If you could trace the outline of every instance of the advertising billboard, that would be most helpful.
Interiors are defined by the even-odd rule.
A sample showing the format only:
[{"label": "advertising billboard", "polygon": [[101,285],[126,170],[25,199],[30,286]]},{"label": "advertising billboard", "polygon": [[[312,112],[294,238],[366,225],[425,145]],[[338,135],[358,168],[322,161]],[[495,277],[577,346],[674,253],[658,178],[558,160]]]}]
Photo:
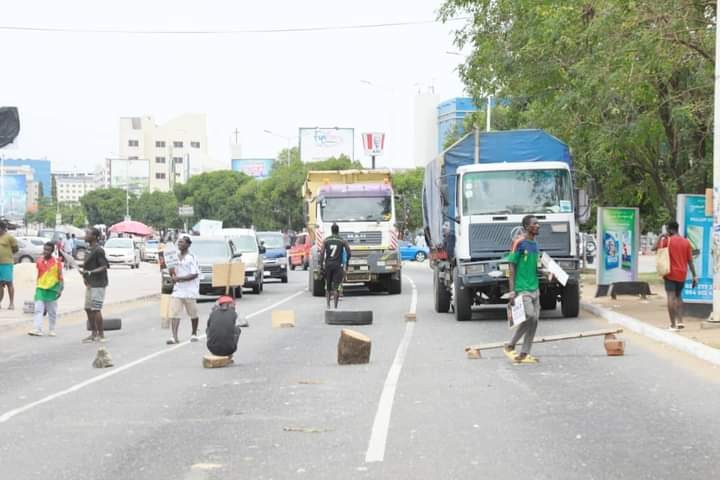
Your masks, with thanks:
[{"label": "advertising billboard", "polygon": [[312,162],[325,160],[332,157],[338,157],[344,155],[354,160],[354,128],[315,128],[299,128],[299,135],[300,158],[302,162]]},{"label": "advertising billboard", "polygon": [[3,196],[1,200],[3,204],[4,217],[13,220],[18,220],[24,218],[27,207],[27,183],[25,175],[16,174],[2,175],[2,190]]},{"label": "advertising billboard", "polygon": [[711,256],[712,215],[706,215],[705,204],[706,199],[704,195],[693,195],[679,194],[677,198],[677,205],[679,232],[689,240],[692,250],[692,258],[698,277],[698,284],[696,288],[692,288],[692,276],[689,270],[682,294],[683,301],[691,303],[705,303],[712,304],[713,276]]},{"label": "advertising billboard", "polygon": [[120,159],[108,159],[107,162],[108,173],[110,181],[110,187],[117,188],[124,188],[129,187],[128,190],[132,193],[139,194],[148,190],[149,186],[150,165],[148,160],[140,159],[136,160]]},{"label": "advertising billboard", "polygon": [[232,170],[240,172],[257,179],[264,179],[269,177],[273,167],[274,159],[233,159],[231,165]]},{"label": "advertising billboard", "polygon": [[607,207],[599,207],[597,214],[597,231],[599,246],[598,264],[596,271],[598,285],[609,285],[615,282],[636,281],[638,277],[639,231],[639,208]]}]

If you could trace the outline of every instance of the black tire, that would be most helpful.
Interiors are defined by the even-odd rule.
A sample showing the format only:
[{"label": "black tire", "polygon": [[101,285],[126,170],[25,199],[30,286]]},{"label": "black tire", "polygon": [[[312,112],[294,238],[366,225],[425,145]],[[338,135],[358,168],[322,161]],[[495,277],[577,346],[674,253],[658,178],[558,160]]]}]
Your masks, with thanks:
[{"label": "black tire", "polygon": [[314,279],[312,272],[309,273],[310,283],[310,287],[313,297],[324,297],[326,293],[325,290],[325,283],[323,277],[318,280]]},{"label": "black tire", "polygon": [[557,299],[555,294],[551,290],[540,294],[540,305],[542,310],[555,310],[557,305]]},{"label": "black tire", "polygon": [[[122,326],[122,322],[121,318],[103,318],[103,330],[108,331],[120,330]],[[86,322],[86,329],[91,332],[92,329],[88,322]]]},{"label": "black tire", "polygon": [[399,273],[397,279],[393,278],[389,278],[387,281],[387,293],[393,295],[397,295],[402,293],[402,279]]},{"label": "black tire", "polygon": [[434,283],[433,281],[434,303],[435,311],[439,313],[448,313],[450,306],[450,294],[440,280],[438,271],[434,269],[434,276],[433,274]]},{"label": "black tire", "polygon": [[361,311],[339,310],[325,310],[325,323],[329,325],[369,325],[373,323],[373,311]]},{"label": "black tire", "polygon": [[421,251],[418,251],[415,256],[415,260],[418,262],[423,262],[427,257],[425,253]]},{"label": "black tire", "polygon": [[568,283],[564,288],[561,298],[561,310],[564,317],[569,318],[578,317],[580,306],[580,293],[578,284],[572,284]]},{"label": "black tire", "polygon": [[18,263],[31,263],[33,262],[33,258],[31,256],[23,255],[25,256],[21,256],[18,260]]},{"label": "black tire", "polygon": [[471,291],[466,288],[459,288],[459,282],[456,277],[454,283],[455,316],[457,321],[467,321],[472,319],[472,310]]},{"label": "black tire", "polygon": [[288,283],[288,279],[287,275],[280,277],[281,283]]},{"label": "black tire", "polygon": [[262,293],[263,289],[263,284],[262,280],[258,280],[252,288],[252,290],[254,294],[258,294]]}]

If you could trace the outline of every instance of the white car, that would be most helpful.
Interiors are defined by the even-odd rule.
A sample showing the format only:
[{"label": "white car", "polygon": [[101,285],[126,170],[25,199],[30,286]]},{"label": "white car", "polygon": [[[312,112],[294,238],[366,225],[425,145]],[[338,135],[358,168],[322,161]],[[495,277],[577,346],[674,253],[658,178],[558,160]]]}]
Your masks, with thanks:
[{"label": "white car", "polygon": [[253,293],[260,294],[263,290],[264,266],[262,254],[265,252],[265,248],[260,245],[255,231],[251,229],[233,228],[226,228],[222,230],[222,235],[232,241],[235,251],[241,254],[241,259],[244,265],[245,271],[245,282],[244,287],[253,289]]},{"label": "white car", "polygon": [[131,269],[139,268],[140,262],[140,255],[139,250],[135,247],[133,239],[129,238],[120,238],[117,237],[108,239],[103,247],[108,261],[110,265],[127,265],[131,267]]},{"label": "white car", "polygon": [[157,262],[159,258],[160,243],[159,240],[151,239],[146,241],[145,256],[144,260],[150,262]]}]

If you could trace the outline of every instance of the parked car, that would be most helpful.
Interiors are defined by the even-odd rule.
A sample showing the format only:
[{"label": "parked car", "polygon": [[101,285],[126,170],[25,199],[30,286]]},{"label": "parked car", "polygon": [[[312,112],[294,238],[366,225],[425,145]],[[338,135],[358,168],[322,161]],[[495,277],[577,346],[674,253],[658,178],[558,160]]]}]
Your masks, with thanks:
[{"label": "parked car", "polygon": [[160,243],[159,240],[154,239],[146,240],[145,255],[145,261],[152,262],[157,262],[159,258]]},{"label": "parked car", "polygon": [[[240,253],[235,250],[231,241],[224,237],[218,236],[195,236],[191,238],[192,243],[189,250],[196,258],[199,264],[200,276],[200,284],[199,293],[202,295],[214,295],[219,296],[225,294],[225,289],[222,287],[218,288],[212,286],[212,272],[214,264],[230,262],[242,262]],[[173,283],[166,268],[162,272],[162,293],[172,293]],[[238,287],[235,292],[237,298],[242,297],[242,287]]]},{"label": "parked car", "polygon": [[257,236],[261,246],[265,247],[265,252],[263,256],[264,274],[264,278],[274,278],[278,279],[283,283],[288,283],[288,252],[289,246],[286,242],[285,237],[281,232],[258,232]]},{"label": "parked car", "polygon": [[[55,243],[59,240],[65,241],[67,238],[65,232],[56,231],[51,229],[45,229],[43,230],[39,230],[37,237],[41,237],[46,241],[50,240]],[[81,262],[84,260],[87,250],[87,244],[84,239],[76,236],[75,241],[74,258]]]},{"label": "parked car", "polygon": [[289,252],[289,261],[290,269],[293,270],[297,267],[301,267],[305,270],[308,269],[312,244],[312,240],[307,232],[297,234],[297,235],[294,239]]},{"label": "parked car", "polygon": [[145,261],[146,255],[146,243],[144,239],[140,238],[135,238],[133,239],[136,250],[137,249],[138,249],[141,262]]},{"label": "parked car", "polygon": [[243,287],[252,289],[253,293],[258,294],[263,291],[264,269],[263,258],[262,256],[265,252],[265,248],[260,246],[255,230],[250,229],[234,228],[222,229],[222,234],[232,242],[236,251],[242,255],[242,261],[245,267],[245,273],[246,281]]},{"label": "parked car", "polygon": [[401,260],[414,260],[420,262],[424,261],[429,255],[429,250],[427,247],[423,247],[417,246],[412,243],[408,241],[399,241],[399,247],[401,258]]},{"label": "parked car", "polygon": [[49,240],[39,237],[31,237],[23,236],[21,237],[16,237],[19,250],[14,255],[14,263],[34,263],[37,259],[39,257],[43,255],[44,244]]},{"label": "parked car", "polygon": [[127,265],[134,269],[139,268],[140,262],[140,254],[133,241],[131,238],[124,238],[116,237],[107,240],[104,246],[104,249],[110,266],[115,265]]}]

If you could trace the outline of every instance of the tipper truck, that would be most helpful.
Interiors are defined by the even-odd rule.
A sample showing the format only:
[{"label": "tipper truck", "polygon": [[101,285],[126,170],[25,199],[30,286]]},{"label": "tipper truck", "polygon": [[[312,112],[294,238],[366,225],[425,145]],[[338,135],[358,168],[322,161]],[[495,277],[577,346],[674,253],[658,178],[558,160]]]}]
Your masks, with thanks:
[{"label": "tipper truck", "polygon": [[524,216],[531,214],[538,218],[541,228],[537,239],[541,252],[547,253],[570,276],[564,287],[540,268],[540,302],[543,309],[555,309],[559,300],[564,317],[574,317],[578,315],[580,298],[579,277],[577,195],[573,188],[571,155],[567,145],[542,130],[522,130],[482,132],[476,131],[469,133],[430,162],[425,169],[423,189],[424,232],[429,246],[434,279],[434,307],[437,312],[449,312],[452,307],[458,321],[471,320],[473,305],[507,303],[509,266],[505,259],[514,239],[522,233],[521,222]]},{"label": "tipper truck", "polygon": [[401,263],[398,248],[398,233],[395,214],[395,199],[391,182],[391,172],[387,170],[359,170],[313,171],[308,172],[302,191],[307,229],[313,242],[308,270],[308,287],[314,296],[325,296],[325,287],[319,266],[319,255],[323,239],[331,234],[331,227],[334,222],[339,226],[340,236],[350,244],[351,255],[345,283],[364,283],[372,292],[385,291],[391,294],[401,294]]}]

